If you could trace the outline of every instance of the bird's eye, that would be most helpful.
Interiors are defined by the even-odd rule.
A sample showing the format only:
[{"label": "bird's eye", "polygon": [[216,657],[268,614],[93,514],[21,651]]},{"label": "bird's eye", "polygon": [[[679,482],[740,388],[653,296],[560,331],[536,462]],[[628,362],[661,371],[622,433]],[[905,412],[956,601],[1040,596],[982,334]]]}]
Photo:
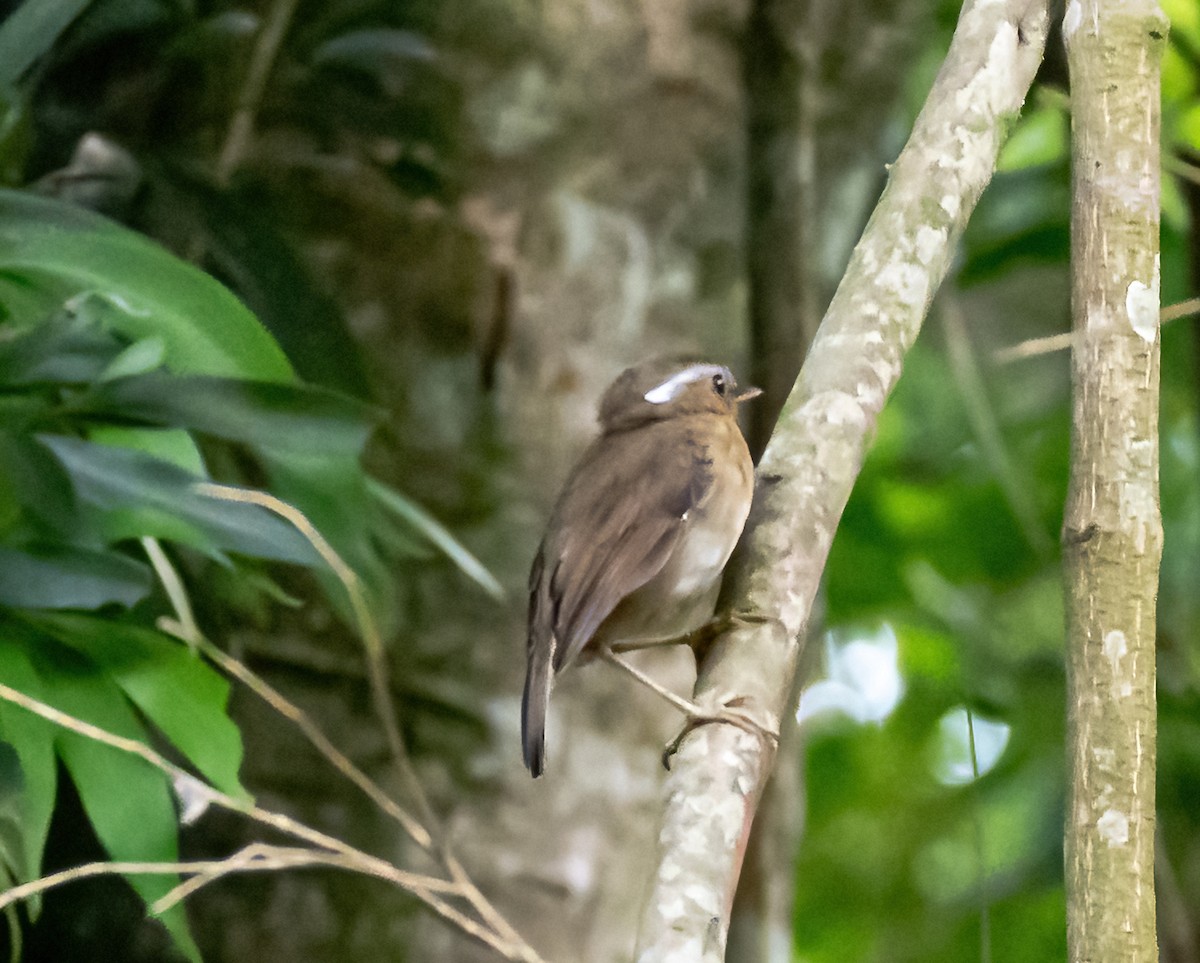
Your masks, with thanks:
[{"label": "bird's eye", "polygon": [[727,388],[726,380],[722,374],[717,374],[713,376],[712,381],[713,386],[718,395],[723,396],[725,395]]}]

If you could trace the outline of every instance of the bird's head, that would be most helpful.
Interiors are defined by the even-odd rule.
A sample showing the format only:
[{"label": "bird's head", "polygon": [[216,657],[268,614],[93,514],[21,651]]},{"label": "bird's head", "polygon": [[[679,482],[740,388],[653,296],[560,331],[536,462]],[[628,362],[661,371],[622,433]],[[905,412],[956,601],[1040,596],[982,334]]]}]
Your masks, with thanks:
[{"label": "bird's head", "polygon": [[668,358],[651,360],[625,370],[605,392],[600,405],[600,421],[605,431],[620,430],[643,422],[704,413],[736,418],[738,404],[761,394],[761,389],[752,387],[739,392],[737,382],[728,367],[691,359]]}]

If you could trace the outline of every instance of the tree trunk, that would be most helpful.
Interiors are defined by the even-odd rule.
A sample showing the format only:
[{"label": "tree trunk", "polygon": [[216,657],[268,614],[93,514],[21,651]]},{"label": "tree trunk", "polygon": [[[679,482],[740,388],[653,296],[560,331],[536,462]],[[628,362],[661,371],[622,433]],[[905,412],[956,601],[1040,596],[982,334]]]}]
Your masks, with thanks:
[{"label": "tree trunk", "polygon": [[1071,79],[1073,142],[1072,283],[1074,404],[1070,483],[1063,530],[1068,637],[1068,749],[1071,777],[1065,844],[1069,959],[1080,962],[1157,960],[1154,876],[1155,818],[1155,614],[1162,533],[1158,496],[1159,268],[1158,264],[1160,60],[1168,24],[1155,0],[1070,0],[1063,22]]},{"label": "tree trunk", "polygon": [[811,117],[802,117],[802,62],[796,44],[801,4],[796,0],[753,0],[745,28],[743,59],[746,111],[746,262],[751,350],[751,379],[764,390],[764,398],[751,409],[750,444],[755,457],[760,455],[800,366],[819,319],[813,279],[810,233],[815,226],[811,200],[814,171]]},{"label": "tree trunk", "polygon": [[[899,376],[902,359],[915,338],[968,217],[992,173],[1004,131],[1022,103],[1042,55],[1047,19],[1047,2],[979,0],[965,5],[952,47],[905,150],[891,169],[889,185],[858,245],[759,466],[755,505],[743,544],[725,582],[722,604],[746,618],[714,645],[697,681],[696,700],[710,705],[736,697],[745,708],[776,724],[785,711],[799,652],[799,638],[807,622],[833,535],[860,467],[879,411]],[[659,868],[643,914],[638,960],[660,963],[716,961],[724,957],[730,908],[750,825],[774,758],[768,742],[729,725],[707,725],[694,730],[683,742],[666,785]]]}]

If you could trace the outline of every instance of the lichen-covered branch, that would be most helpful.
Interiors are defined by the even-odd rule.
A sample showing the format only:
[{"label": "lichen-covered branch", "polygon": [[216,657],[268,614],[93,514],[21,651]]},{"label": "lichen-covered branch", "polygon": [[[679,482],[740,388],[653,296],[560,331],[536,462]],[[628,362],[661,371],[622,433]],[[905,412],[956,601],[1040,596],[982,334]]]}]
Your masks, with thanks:
[{"label": "lichen-covered branch", "polygon": [[[863,460],[879,412],[899,376],[902,359],[913,342],[971,211],[991,176],[1004,133],[1021,106],[1043,52],[1048,0],[975,0],[964,7],[950,51],[904,151],[891,168],[889,183],[853,256],[759,466],[755,505],[742,548],[727,576],[722,602],[744,618],[713,647],[697,681],[696,700],[710,704],[736,697],[747,708],[777,722],[784,711],[796,666],[800,643],[835,530]],[[723,959],[730,905],[757,800],[774,763],[770,745],[731,726],[707,725],[685,738],[666,784],[660,862],[643,917],[637,958],[648,963],[693,963]]]},{"label": "lichen-covered branch", "polygon": [[1156,0],[1069,0],[1063,22],[1071,79],[1073,146],[1072,272],[1073,355],[1073,422],[1070,483],[1063,530],[1068,636],[1068,754],[1071,776],[1066,832],[1068,957],[1071,961],[1157,961],[1154,883],[1155,817],[1155,613],[1162,533],[1158,496],[1159,268],[1158,262],[1160,61],[1168,24]]}]

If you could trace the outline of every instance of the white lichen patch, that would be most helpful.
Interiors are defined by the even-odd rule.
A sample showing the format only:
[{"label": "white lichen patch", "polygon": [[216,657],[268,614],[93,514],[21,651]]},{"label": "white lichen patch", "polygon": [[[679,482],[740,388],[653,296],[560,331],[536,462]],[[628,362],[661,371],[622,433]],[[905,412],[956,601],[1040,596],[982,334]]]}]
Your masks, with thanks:
[{"label": "white lichen patch", "polygon": [[946,243],[946,231],[942,229],[936,229],[926,225],[918,229],[915,240],[915,250],[918,260],[927,267],[939,253],[944,250]]},{"label": "white lichen patch", "polygon": [[1120,491],[1119,506],[1122,520],[1132,524],[1135,551],[1139,554],[1145,553],[1157,523],[1159,512],[1155,480],[1140,478],[1126,483]]},{"label": "white lichen patch", "polygon": [[1106,842],[1109,847],[1123,846],[1128,842],[1129,834],[1129,825],[1127,815],[1115,809],[1109,808],[1099,818],[1096,825],[1100,838]]},{"label": "white lichen patch", "polygon": [[1153,344],[1157,336],[1159,315],[1159,293],[1157,276],[1150,285],[1136,279],[1130,282],[1126,295],[1126,308],[1130,323],[1135,333],[1148,344]]},{"label": "white lichen patch", "polygon": [[866,419],[861,406],[852,396],[843,392],[828,392],[824,398],[824,418],[827,423],[836,425],[851,424],[864,424]]},{"label": "white lichen patch", "polygon": [[961,198],[956,194],[946,194],[939,201],[940,207],[946,212],[949,217],[953,219],[957,218],[961,205]]},{"label": "white lichen patch", "polygon": [[1012,78],[1015,72],[1018,44],[1018,34],[1016,25],[1005,20],[997,25],[996,33],[990,44],[985,65],[973,75],[969,82],[955,93],[955,107],[965,115],[977,114],[981,111],[993,116],[1016,109],[1020,104],[1013,102]]},{"label": "white lichen patch", "polygon": [[1070,0],[1066,9],[1063,21],[1063,30],[1064,40],[1069,41],[1082,22],[1082,8],[1080,0]]},{"label": "white lichen patch", "polygon": [[929,289],[929,277],[926,271],[912,264],[899,260],[894,260],[879,271],[876,277],[876,285],[892,294],[901,304],[915,308],[923,308]]},{"label": "white lichen patch", "polygon": [[1122,630],[1112,630],[1105,635],[1103,646],[1104,652],[1112,665],[1114,672],[1119,670],[1120,661],[1128,652],[1127,638]]}]

